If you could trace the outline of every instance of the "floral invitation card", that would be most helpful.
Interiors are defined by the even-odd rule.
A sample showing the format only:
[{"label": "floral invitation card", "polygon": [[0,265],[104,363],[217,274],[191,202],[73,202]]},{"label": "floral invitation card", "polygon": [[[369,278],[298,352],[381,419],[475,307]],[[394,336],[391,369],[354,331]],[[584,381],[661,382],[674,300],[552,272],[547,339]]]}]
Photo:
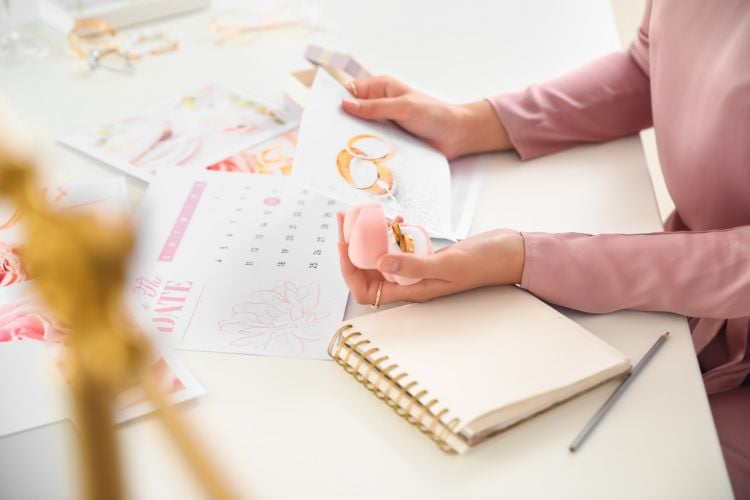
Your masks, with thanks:
[{"label": "floral invitation card", "polygon": [[179,166],[185,169],[203,169],[250,147],[295,127],[297,123],[282,111],[260,100],[246,96],[223,85],[213,83],[206,85],[188,94],[174,97],[149,109],[96,126],[90,130],[65,136],[59,141],[147,182],[164,166]]},{"label": "floral invitation card", "polygon": [[286,176],[291,175],[295,150],[297,142],[297,129],[280,134],[255,146],[249,148],[207,167],[207,170],[233,172],[240,172],[267,175],[281,175]]},{"label": "floral invitation card", "polygon": [[197,350],[326,359],[327,341],[343,318],[348,291],[340,275],[338,260],[336,212],[345,208],[342,204],[313,192],[282,175],[248,175],[204,170],[187,172],[174,168],[160,171],[148,188],[141,205],[138,218],[140,238],[130,274],[129,290],[133,313],[146,331],[165,334],[179,348]]},{"label": "floral invitation card", "polygon": [[[42,346],[57,368],[63,380],[70,383],[70,372],[66,358],[66,340],[70,332],[69,327],[48,312],[35,292],[32,280],[13,286],[0,289],[0,345],[6,354],[26,355],[30,349],[25,345],[31,343]],[[196,397],[204,393],[203,388],[181,362],[172,355],[159,349],[157,344],[151,365],[154,376],[167,395],[170,402],[176,404]],[[123,390],[117,397],[115,419],[120,423],[151,412],[153,408],[146,400],[143,392],[136,385]],[[46,391],[37,385],[43,383],[47,387],[54,382],[53,377],[47,377],[48,381],[39,381],[38,366],[33,365],[23,366],[0,365],[0,379],[25,380],[27,391],[33,392]],[[13,415],[4,415],[4,419],[23,418]],[[42,423],[50,423],[60,418]]]},{"label": "floral invitation card", "polygon": [[367,121],[350,116],[341,109],[341,99],[351,97],[347,90],[325,71],[318,71],[306,104],[300,127],[293,172],[302,182],[325,195],[353,205],[375,201],[382,204],[389,219],[401,214],[407,223],[423,225],[432,236],[453,237],[451,223],[451,185],[449,163],[441,153],[391,123]]}]

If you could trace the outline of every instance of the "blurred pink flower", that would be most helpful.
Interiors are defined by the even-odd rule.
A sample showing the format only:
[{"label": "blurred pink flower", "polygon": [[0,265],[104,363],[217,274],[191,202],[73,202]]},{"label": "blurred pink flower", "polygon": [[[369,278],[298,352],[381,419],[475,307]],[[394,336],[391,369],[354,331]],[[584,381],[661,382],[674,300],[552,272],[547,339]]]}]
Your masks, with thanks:
[{"label": "blurred pink flower", "polygon": [[0,342],[20,341],[26,339],[55,343],[59,343],[63,340],[65,331],[63,327],[47,317],[46,313],[41,313],[41,306],[32,299],[0,306]]},{"label": "blurred pink flower", "polygon": [[225,332],[239,334],[239,338],[230,343],[236,346],[248,346],[270,351],[276,351],[290,349],[298,352],[304,350],[305,341],[316,341],[321,339],[320,335],[315,333],[314,328],[327,314],[318,313],[320,291],[318,283],[314,281],[307,285],[298,286],[291,282],[287,282],[271,290],[260,290],[253,292],[248,300],[233,307],[232,318],[219,322],[220,329]]},{"label": "blurred pink flower", "polygon": [[8,286],[25,280],[26,276],[23,270],[22,262],[17,247],[13,247],[0,241],[0,286]]},{"label": "blurred pink flower", "polygon": [[209,170],[218,171],[241,172],[254,173],[258,172],[255,155],[249,152],[241,152],[206,168]]}]

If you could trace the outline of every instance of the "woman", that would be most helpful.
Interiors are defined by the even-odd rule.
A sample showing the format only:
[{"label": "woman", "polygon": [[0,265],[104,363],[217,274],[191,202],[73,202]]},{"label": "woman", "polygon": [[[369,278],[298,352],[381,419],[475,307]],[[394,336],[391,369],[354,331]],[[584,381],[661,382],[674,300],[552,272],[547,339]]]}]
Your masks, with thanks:
[{"label": "woman", "polygon": [[525,160],[583,143],[610,140],[654,126],[664,177],[677,208],[667,221],[664,233],[625,235],[544,234],[499,230],[473,236],[432,256],[390,255],[379,260],[378,271],[425,279],[412,287],[383,282],[381,273],[357,270],[348,260],[345,243],[340,244],[342,272],[355,298],[361,303],[373,303],[380,288],[380,304],[401,300],[420,301],[485,285],[516,283],[548,302],[588,312],[606,312],[622,309],[669,311],[688,316],[733,487],[738,498],[750,498],[750,174],[750,3],[744,1],[659,0],[649,3],[637,38],[627,52],[610,54],[556,80],[515,93],[461,106],[444,103],[415,91],[387,76],[351,82],[352,98],[342,101],[344,111],[365,119],[390,119],[452,158],[468,154],[514,148]]}]

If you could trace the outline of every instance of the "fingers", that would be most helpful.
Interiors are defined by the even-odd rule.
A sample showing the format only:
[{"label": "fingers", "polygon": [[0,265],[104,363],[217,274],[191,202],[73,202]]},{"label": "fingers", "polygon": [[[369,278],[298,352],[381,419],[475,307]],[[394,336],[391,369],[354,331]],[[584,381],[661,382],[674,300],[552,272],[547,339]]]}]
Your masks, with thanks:
[{"label": "fingers", "polygon": [[368,278],[363,270],[355,267],[351,262],[348,256],[348,244],[342,242],[338,243],[339,260],[342,277],[357,302],[362,303],[366,303],[369,299],[369,294],[368,290],[370,285]]},{"label": "fingers", "polygon": [[391,120],[400,121],[408,119],[411,113],[410,101],[406,98],[411,89],[399,81],[387,76],[374,77],[348,82],[347,87],[354,98],[342,100],[342,107],[346,112],[361,118],[373,120]]},{"label": "fingers", "polygon": [[348,244],[340,242],[338,246],[340,265],[342,276],[353,297],[357,303],[366,305],[375,303],[378,287],[382,285],[379,303],[383,305],[401,301],[414,301],[421,302],[448,293],[453,293],[448,285],[450,284],[441,280],[433,280],[425,281],[409,286],[404,286],[386,281],[380,272],[372,270],[363,270],[355,267],[351,262],[348,256]]},{"label": "fingers", "polygon": [[391,254],[383,256],[378,259],[377,268],[382,273],[394,274],[405,277],[414,278],[433,278],[442,279],[446,278],[446,269],[448,269],[444,252],[425,256],[412,254]]},{"label": "fingers", "polygon": [[347,113],[360,118],[371,120],[388,120],[401,121],[408,120],[412,114],[412,110],[411,103],[404,97],[366,99],[344,99],[342,102],[342,107]]},{"label": "fingers", "polygon": [[[370,270],[363,270],[356,267],[351,261],[348,254],[348,244],[343,241],[343,221],[344,213],[338,212],[337,217],[339,228],[339,239],[338,248],[340,268],[342,276],[354,299],[361,304],[373,304],[375,300],[377,292],[377,288],[383,278],[379,272]],[[382,301],[382,289],[381,292],[381,303],[386,303]]]},{"label": "fingers", "polygon": [[[415,284],[406,286],[385,281],[382,288],[380,304],[389,304],[395,302],[405,301],[412,302],[424,302],[439,297],[456,293],[464,289],[461,285],[457,283],[439,279],[425,279]],[[374,283],[374,291],[368,297],[373,298],[376,296],[377,288],[377,283]]]},{"label": "fingers", "polygon": [[353,96],[360,99],[375,99],[387,97],[397,97],[403,95],[409,91],[409,87],[394,78],[387,76],[378,76],[374,77],[356,80],[348,84],[349,89]]},{"label": "fingers", "polygon": [[[357,303],[364,305],[372,305],[376,301],[378,288],[382,282],[379,304],[384,305],[396,302],[406,301],[413,302],[423,302],[434,298],[459,292],[466,288],[459,283],[438,279],[426,279],[412,285],[404,286],[384,280],[382,274],[376,271],[365,271],[358,269],[342,258],[342,274],[353,297]],[[340,244],[339,250],[345,252],[345,244]]]},{"label": "fingers", "polygon": [[345,214],[344,212],[337,212],[338,237],[338,241],[339,243],[343,243],[345,241],[344,236],[344,231],[343,226],[344,222]]},{"label": "fingers", "polygon": [[353,265],[350,260],[348,254],[348,244],[343,242],[339,242],[338,245],[339,259],[341,271],[343,276],[348,283],[350,277],[360,270]]},{"label": "fingers", "polygon": [[[447,279],[453,268],[460,267],[460,262],[453,262],[449,253],[441,252],[427,256],[419,256],[411,254],[399,254],[383,256],[378,261],[378,270],[363,270],[354,266],[348,255],[348,244],[343,241],[343,225],[344,213],[338,212],[337,217],[339,232],[338,251],[342,276],[354,299],[361,304],[374,304],[377,297],[378,287],[381,287],[379,303],[383,305],[401,301],[423,302],[433,298],[458,292],[466,287],[459,282]],[[395,273],[402,276],[424,278],[418,283],[406,286],[384,281],[382,271]]]}]

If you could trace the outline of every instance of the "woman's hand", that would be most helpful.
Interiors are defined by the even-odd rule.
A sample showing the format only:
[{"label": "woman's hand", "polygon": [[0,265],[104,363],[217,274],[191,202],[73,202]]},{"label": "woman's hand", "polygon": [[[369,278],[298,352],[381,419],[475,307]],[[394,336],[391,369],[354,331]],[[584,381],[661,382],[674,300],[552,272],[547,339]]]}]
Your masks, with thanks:
[{"label": "woman's hand", "polygon": [[348,87],[354,98],[343,99],[342,108],[351,115],[370,120],[392,120],[406,130],[429,143],[450,159],[468,154],[507,149],[512,147],[504,127],[489,103],[485,100],[463,105],[449,104],[416,91],[397,80],[386,76],[380,76],[349,82]]},{"label": "woman's hand", "polygon": [[381,272],[394,273],[405,277],[422,278],[421,282],[406,286],[384,281],[381,289],[380,304],[402,301],[422,302],[433,298],[483,286],[520,283],[524,265],[524,245],[522,235],[515,231],[502,229],[479,234],[445,248],[432,255],[422,256],[411,254],[389,254],[378,259],[378,270],[363,270],[355,267],[348,257],[348,244],[343,241],[343,213],[338,213],[337,217],[339,229],[339,252],[342,275],[356,301],[361,304],[374,304],[378,288],[384,279]]}]

